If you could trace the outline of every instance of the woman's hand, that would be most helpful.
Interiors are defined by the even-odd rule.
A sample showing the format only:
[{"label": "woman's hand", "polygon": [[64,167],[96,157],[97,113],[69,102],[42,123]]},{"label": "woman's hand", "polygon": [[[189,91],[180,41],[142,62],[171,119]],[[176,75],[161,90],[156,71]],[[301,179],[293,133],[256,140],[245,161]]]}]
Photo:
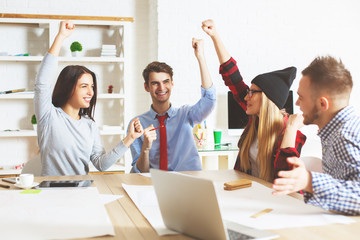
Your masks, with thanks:
[{"label": "woman's hand", "polygon": [[287,128],[290,128],[298,130],[299,129],[304,126],[303,121],[304,119],[302,114],[293,114],[291,115],[290,115],[287,121]]},{"label": "woman's hand", "polygon": [[144,133],[144,131],[141,124],[139,119],[137,118],[136,118],[132,120],[129,126],[128,134],[127,135],[124,139],[123,141],[126,146],[128,147],[138,138]]},{"label": "woman's hand", "polygon": [[75,26],[73,22],[69,20],[65,20],[67,21],[62,21],[60,22],[59,33],[57,33],[65,38],[69,37],[71,35],[75,28]]},{"label": "woman's hand", "polygon": [[208,20],[206,20],[202,22],[202,27],[203,31],[209,35],[211,37],[215,36],[217,33],[214,21],[210,19]]}]

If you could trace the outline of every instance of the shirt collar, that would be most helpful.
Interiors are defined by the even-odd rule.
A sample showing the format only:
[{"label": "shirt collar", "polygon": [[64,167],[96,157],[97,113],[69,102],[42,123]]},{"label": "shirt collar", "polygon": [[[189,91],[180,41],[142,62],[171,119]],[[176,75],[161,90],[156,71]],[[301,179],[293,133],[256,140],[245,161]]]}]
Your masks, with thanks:
[{"label": "shirt collar", "polygon": [[[171,103],[170,106],[170,107],[166,113],[163,114],[166,114],[167,113],[169,118],[171,118],[175,116],[176,114],[176,108],[173,107]],[[152,119],[156,119],[156,116],[159,115],[157,112],[155,112],[151,104],[150,109],[150,115]]]},{"label": "shirt collar", "polygon": [[333,133],[336,129],[341,127],[343,125],[338,123],[349,121],[348,120],[355,114],[355,110],[353,106],[347,106],[338,112],[323,128],[319,130],[318,135],[321,138],[325,139]]}]

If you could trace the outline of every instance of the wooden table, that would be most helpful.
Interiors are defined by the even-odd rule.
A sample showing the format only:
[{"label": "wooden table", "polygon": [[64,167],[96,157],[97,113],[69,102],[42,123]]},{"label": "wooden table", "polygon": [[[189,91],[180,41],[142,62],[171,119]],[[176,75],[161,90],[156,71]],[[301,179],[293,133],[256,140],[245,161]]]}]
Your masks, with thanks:
[{"label": "wooden table", "polygon": [[[108,240],[113,239],[127,239],[131,240],[144,239],[193,239],[182,235],[159,236],[143,216],[121,186],[121,183],[137,185],[151,185],[151,179],[147,177],[137,174],[113,174],[111,175],[98,175],[76,176],[46,177],[36,177],[37,182],[44,180],[77,180],[92,179],[101,194],[109,194],[124,195],[124,197],[106,205],[106,208],[115,229],[116,236],[111,236],[92,238],[97,240],[100,239]],[[341,224],[335,224],[323,226],[295,228],[282,229],[278,230],[270,230],[280,235],[280,239],[342,239],[360,239],[360,216],[358,217],[352,217],[357,223],[347,225]],[[270,187],[271,184],[248,175],[232,170],[219,170],[215,171],[203,171],[185,172],[200,177],[210,179],[214,181],[226,181],[235,180],[241,178],[247,178]],[[291,195],[301,200],[302,196],[298,194]],[[16,189],[13,185],[10,189]],[[1,190],[5,190],[3,187]]]}]

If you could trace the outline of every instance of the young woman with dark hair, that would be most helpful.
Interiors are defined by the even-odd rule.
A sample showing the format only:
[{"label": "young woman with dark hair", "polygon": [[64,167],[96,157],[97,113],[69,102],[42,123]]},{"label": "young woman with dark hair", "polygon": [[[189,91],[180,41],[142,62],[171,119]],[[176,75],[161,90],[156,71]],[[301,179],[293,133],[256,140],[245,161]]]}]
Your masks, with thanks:
[{"label": "young woman with dark hair", "polygon": [[96,103],[97,91],[97,83],[95,74],[84,66],[67,66],[61,72],[58,78],[51,97],[52,84],[51,84],[58,67],[58,56],[63,42],[67,37],[71,35],[75,28],[74,24],[70,21],[61,21],[59,32],[50,48],[44,58],[36,78],[34,103],[35,107],[35,114],[38,121],[38,139],[41,155],[42,170],[41,174],[45,176],[54,175],[83,175],[88,174],[90,160],[99,171],[104,171],[116,162],[127,150],[134,140],[142,135],[143,131],[142,127],[138,119],[135,119],[131,122],[128,135],[107,154],[102,145],[98,128],[94,121],[94,112]]}]

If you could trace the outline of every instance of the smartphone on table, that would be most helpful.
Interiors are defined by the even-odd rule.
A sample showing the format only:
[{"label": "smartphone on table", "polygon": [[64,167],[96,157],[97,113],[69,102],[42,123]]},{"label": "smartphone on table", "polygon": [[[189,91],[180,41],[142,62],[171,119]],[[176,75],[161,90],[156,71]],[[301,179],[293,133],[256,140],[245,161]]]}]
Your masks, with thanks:
[{"label": "smartphone on table", "polygon": [[16,177],[10,177],[6,178],[2,178],[2,181],[14,184],[16,183]]},{"label": "smartphone on table", "polygon": [[42,181],[39,186],[39,188],[64,187],[88,187],[92,184],[93,180],[68,180],[64,181]]}]

